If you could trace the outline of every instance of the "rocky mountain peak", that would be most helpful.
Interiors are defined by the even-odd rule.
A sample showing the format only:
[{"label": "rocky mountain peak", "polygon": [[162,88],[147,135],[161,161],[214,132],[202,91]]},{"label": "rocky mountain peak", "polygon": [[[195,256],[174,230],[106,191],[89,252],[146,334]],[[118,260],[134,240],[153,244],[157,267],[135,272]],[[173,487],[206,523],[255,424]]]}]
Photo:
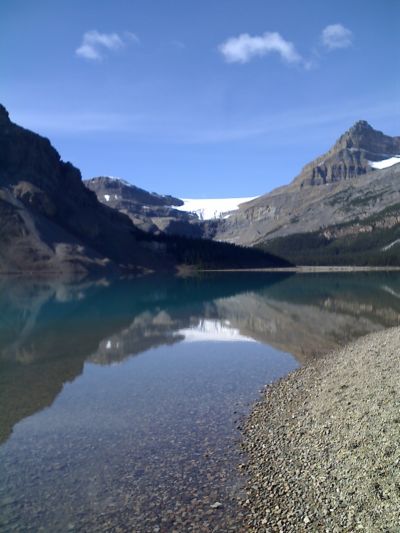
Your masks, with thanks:
[{"label": "rocky mountain peak", "polygon": [[118,208],[114,201],[126,201],[148,206],[178,206],[183,205],[182,200],[168,195],[160,195],[156,193],[152,193],[138,187],[122,179],[108,176],[100,176],[85,181],[86,187],[95,192],[100,201],[104,201],[105,197],[107,204],[115,208]]},{"label": "rocky mountain peak", "polygon": [[385,156],[386,155],[397,155],[394,153],[398,148],[398,138],[394,138],[386,135],[382,132],[373,128],[368,122],[364,120],[358,121],[348,130],[341,136],[331,151],[343,149],[352,149],[357,148],[361,150],[365,150],[374,154]]},{"label": "rocky mountain peak", "polygon": [[349,132],[360,132],[369,131],[375,129],[365,120],[360,120],[356,122],[355,122],[351,128],[350,127]]},{"label": "rocky mountain peak", "polygon": [[381,161],[400,154],[400,137],[391,137],[378,130],[375,130],[366,120],[359,120],[342,135],[328,152],[317,158],[303,168],[301,172],[293,182],[294,186],[313,186],[326,184],[354,178],[372,171],[371,162]]},{"label": "rocky mountain peak", "polygon": [[6,123],[10,123],[9,114],[6,108],[1,104],[0,105],[0,124]]},{"label": "rocky mountain peak", "polygon": [[362,141],[375,132],[378,133],[382,133],[376,131],[367,121],[363,120],[359,120],[352,125],[339,139],[345,138],[348,142],[349,146],[347,147],[352,147],[356,143]]}]

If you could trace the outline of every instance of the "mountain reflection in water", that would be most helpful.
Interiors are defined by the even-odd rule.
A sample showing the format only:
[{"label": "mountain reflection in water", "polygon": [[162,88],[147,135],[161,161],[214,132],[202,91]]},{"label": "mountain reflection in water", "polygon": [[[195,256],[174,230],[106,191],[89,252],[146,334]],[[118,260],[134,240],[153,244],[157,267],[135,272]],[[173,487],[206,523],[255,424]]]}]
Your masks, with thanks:
[{"label": "mountain reflection in water", "polygon": [[[238,440],[237,419],[246,414],[263,384],[277,379],[307,361],[367,333],[400,324],[400,276],[395,273],[313,274],[227,273],[190,279],[154,278],[74,284],[12,280],[0,281],[0,530],[90,531],[94,530],[169,531],[241,531],[241,519],[235,500],[242,484],[235,468],[241,460]],[[224,505],[216,510],[210,506],[217,501]]]},{"label": "mountain reflection in water", "polygon": [[17,421],[51,404],[66,382],[74,380],[82,372],[85,361],[101,364],[111,364],[158,346],[175,344],[184,340],[237,338],[262,342],[294,355],[300,363],[334,349],[365,334],[396,325],[400,323],[400,276],[396,273],[300,274],[295,275],[258,273],[246,274],[227,273],[199,278],[157,278],[112,282],[105,280],[89,283],[63,285],[56,282],[5,281],[0,282],[0,398],[0,442],[8,436]]}]

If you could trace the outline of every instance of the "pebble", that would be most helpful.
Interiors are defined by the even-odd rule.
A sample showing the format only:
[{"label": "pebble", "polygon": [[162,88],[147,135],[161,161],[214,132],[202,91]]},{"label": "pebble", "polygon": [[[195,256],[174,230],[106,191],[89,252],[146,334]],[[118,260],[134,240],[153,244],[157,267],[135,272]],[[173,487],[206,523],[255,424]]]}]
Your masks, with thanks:
[{"label": "pebble", "polygon": [[214,502],[216,503],[210,505],[211,508],[213,509],[217,509],[221,507],[222,507],[222,503],[217,501],[218,502]]},{"label": "pebble", "polygon": [[400,468],[400,425],[398,421],[400,403],[400,328],[394,328],[364,337],[344,348],[314,361],[267,388],[260,402],[256,404],[244,427],[243,451],[249,460],[239,470],[246,473],[247,497],[240,503],[246,508],[247,532],[283,531],[287,533],[295,533],[307,530],[332,532],[369,531],[397,532],[400,521]]}]

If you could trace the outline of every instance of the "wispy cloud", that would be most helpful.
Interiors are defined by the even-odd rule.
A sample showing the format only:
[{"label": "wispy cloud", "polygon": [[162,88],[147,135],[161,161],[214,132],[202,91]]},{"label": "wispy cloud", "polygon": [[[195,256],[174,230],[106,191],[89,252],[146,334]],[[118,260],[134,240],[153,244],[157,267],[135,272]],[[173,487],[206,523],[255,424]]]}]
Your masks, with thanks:
[{"label": "wispy cloud", "polygon": [[96,30],[92,30],[84,33],[81,45],[74,51],[78,56],[88,60],[97,61],[101,61],[106,53],[112,51],[116,51],[122,48],[130,41],[140,42],[135,34],[131,32],[126,32],[122,35],[117,33],[101,33]]},{"label": "wispy cloud", "polygon": [[170,114],[139,113],[117,112],[75,111],[60,113],[51,112],[23,111],[12,113],[12,120],[45,135],[76,136],[91,133],[96,135],[111,134],[129,136],[142,142],[156,142],[178,144],[214,144],[268,138],[270,143],[288,143],[291,134],[296,143],[302,142],[298,132],[307,130],[318,136],[321,127],[344,123],[348,125],[362,117],[370,121],[380,120],[389,117],[400,116],[400,108],[392,101],[388,101],[383,104],[377,104],[369,102],[349,102],[342,106],[308,108],[252,117],[244,116],[225,122],[215,111],[212,115],[204,111],[193,110],[183,115],[176,110]]},{"label": "wispy cloud", "polygon": [[184,42],[179,40],[172,40],[171,43],[172,46],[178,49],[180,49],[182,50],[186,48],[186,46]]},{"label": "wispy cloud", "polygon": [[62,134],[73,135],[83,133],[108,133],[129,132],[133,133],[142,131],[143,125],[150,120],[148,116],[141,114],[135,114],[112,112],[98,112],[94,111],[90,112],[82,110],[83,111],[57,112],[17,112],[14,117],[16,122],[26,125],[27,127],[51,134]]},{"label": "wispy cloud", "polygon": [[346,48],[351,46],[353,41],[353,32],[339,23],[326,26],[323,30],[321,36],[322,42],[324,46],[331,50],[337,49]]},{"label": "wispy cloud", "polygon": [[277,53],[285,61],[289,63],[299,63],[304,60],[291,42],[286,40],[277,32],[266,32],[262,35],[258,35],[252,36],[246,33],[244,33],[236,37],[229,38],[217,47],[225,60],[230,63],[247,63],[256,56],[264,56],[271,53]]}]

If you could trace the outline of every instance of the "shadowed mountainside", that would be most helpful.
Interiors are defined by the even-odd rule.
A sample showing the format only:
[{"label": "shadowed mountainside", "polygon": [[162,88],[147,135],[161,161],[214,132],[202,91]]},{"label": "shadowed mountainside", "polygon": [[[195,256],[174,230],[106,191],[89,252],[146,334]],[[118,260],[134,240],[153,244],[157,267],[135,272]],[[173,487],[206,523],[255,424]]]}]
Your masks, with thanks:
[{"label": "shadowed mountainside", "polygon": [[[101,204],[93,193],[83,185],[80,173],[72,164],[63,162],[48,140],[11,122],[4,107],[0,107],[0,272],[52,272],[60,274],[93,271],[115,271],[120,267],[132,269],[156,268],[159,263],[157,248],[150,243],[140,243],[141,233],[126,216]],[[174,262],[165,257],[165,267],[171,266]]]}]

